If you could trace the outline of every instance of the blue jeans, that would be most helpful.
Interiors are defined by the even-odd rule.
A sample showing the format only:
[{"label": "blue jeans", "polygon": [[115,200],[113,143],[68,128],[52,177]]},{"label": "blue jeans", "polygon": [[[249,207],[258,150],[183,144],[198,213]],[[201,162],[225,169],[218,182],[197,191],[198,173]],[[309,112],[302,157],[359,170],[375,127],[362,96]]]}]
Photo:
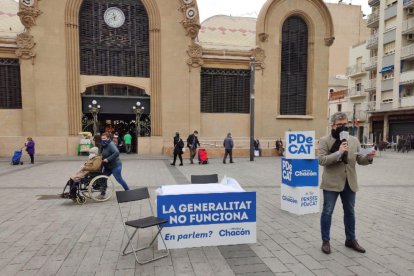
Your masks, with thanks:
[{"label": "blue jeans", "polygon": [[103,173],[108,176],[109,176],[112,174],[117,181],[117,182],[121,184],[121,185],[124,189],[125,190],[129,190],[128,184],[125,181],[122,177],[121,174],[122,169],[122,165],[120,165],[116,167],[111,169],[105,168],[104,169]]},{"label": "blue jeans", "polygon": [[355,240],[355,214],[354,209],[355,205],[356,193],[351,190],[347,181],[345,187],[342,192],[336,192],[323,190],[324,203],[323,204],[323,210],[321,216],[321,233],[323,241],[330,241],[330,231],[332,216],[338,196],[338,194],[341,198],[344,212],[344,221],[346,240]]}]

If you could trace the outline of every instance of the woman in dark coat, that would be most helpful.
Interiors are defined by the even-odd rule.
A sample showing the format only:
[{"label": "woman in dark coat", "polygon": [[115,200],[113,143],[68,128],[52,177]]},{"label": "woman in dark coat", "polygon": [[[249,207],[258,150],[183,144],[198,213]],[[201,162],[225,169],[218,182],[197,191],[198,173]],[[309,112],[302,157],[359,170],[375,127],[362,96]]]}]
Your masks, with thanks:
[{"label": "woman in dark coat", "polygon": [[[119,151],[115,144],[111,140],[110,133],[105,133],[101,135],[102,155],[104,169],[103,173],[108,176],[113,175],[117,181],[125,190],[129,190],[128,185],[122,177],[121,173],[122,171],[122,164],[119,158]],[[104,197],[104,194],[101,196]]]},{"label": "woman in dark coat", "polygon": [[181,139],[178,132],[177,131],[173,141],[174,145],[174,152],[173,150],[174,158],[173,163],[170,164],[174,166],[175,166],[177,156],[177,154],[180,160],[180,165],[178,166],[183,166],[183,161],[182,156],[183,152],[184,144],[183,140]]},{"label": "woman in dark coat", "polygon": [[27,152],[30,157],[31,161],[31,164],[34,164],[35,145],[35,143],[31,137],[27,137],[27,142],[25,143],[26,149]]}]

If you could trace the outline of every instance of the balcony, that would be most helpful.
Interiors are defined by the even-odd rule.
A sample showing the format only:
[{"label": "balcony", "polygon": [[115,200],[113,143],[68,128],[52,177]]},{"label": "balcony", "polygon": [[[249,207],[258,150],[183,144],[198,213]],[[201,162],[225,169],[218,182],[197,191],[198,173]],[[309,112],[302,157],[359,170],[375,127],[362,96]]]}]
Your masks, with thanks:
[{"label": "balcony", "polygon": [[410,84],[414,83],[414,70],[411,71],[403,72],[402,72],[400,76],[400,84]]},{"label": "balcony", "polygon": [[410,8],[414,7],[414,0],[404,0],[403,4],[403,8]]},{"label": "balcony", "polygon": [[413,18],[403,21],[402,32],[402,34],[413,34],[414,32],[414,18]]},{"label": "balcony", "polygon": [[368,2],[369,6],[374,7],[372,6],[376,6],[380,4],[380,0],[368,0]]},{"label": "balcony", "polygon": [[414,107],[414,96],[410,96],[406,97],[401,97],[400,100],[400,107]]},{"label": "balcony", "polygon": [[401,52],[401,59],[404,60],[414,59],[414,44],[410,45],[402,47]]},{"label": "balcony", "polygon": [[364,65],[364,69],[367,71],[372,71],[376,70],[377,66],[378,58],[376,55],[375,57],[371,57],[370,59],[366,61]]},{"label": "balcony", "polygon": [[372,79],[368,80],[368,81],[365,86],[365,92],[372,92],[376,91],[376,79]]},{"label": "balcony", "polygon": [[367,27],[370,28],[375,28],[379,26],[379,12],[375,12],[368,15],[367,20]]},{"label": "balcony", "polygon": [[355,64],[355,65],[347,67],[347,71],[346,75],[349,77],[353,77],[361,75],[366,73],[362,64]]},{"label": "balcony", "polygon": [[391,111],[393,108],[393,104],[392,100],[387,102],[382,102],[380,105],[380,111]]},{"label": "balcony", "polygon": [[369,49],[373,49],[378,48],[378,34],[374,34],[376,35],[372,35],[369,39],[368,37],[366,48]]},{"label": "balcony", "polygon": [[348,97],[350,98],[365,97],[366,95],[366,93],[363,86],[361,85],[359,86],[348,88]]}]

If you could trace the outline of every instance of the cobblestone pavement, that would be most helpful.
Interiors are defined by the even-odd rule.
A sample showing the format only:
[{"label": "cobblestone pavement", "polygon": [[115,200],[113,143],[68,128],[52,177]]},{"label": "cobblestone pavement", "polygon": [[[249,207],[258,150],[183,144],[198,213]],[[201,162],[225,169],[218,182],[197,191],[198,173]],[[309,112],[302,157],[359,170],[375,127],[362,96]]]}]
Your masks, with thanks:
[{"label": "cobblestone pavement", "polygon": [[[249,245],[210,247],[171,250],[171,257],[145,265],[137,265],[132,255],[120,256],[123,232],[115,199],[102,203],[88,202],[82,206],[75,205],[69,200],[60,199],[54,196],[60,192],[70,175],[77,170],[82,163],[82,158],[40,158],[35,165],[9,166],[9,160],[0,159],[0,275],[211,275],[414,275],[414,153],[404,154],[385,152],[375,160],[372,166],[358,167],[359,180],[361,188],[357,195],[357,233],[360,244],[367,249],[367,253],[361,254],[352,251],[344,246],[343,212],[339,201],[334,214],[332,228],[332,254],[326,256],[320,250],[319,214],[299,216],[280,210],[280,158],[257,158],[255,162],[250,162],[246,159],[235,159],[235,164],[222,164],[220,159],[214,159],[207,165],[189,165],[187,159],[183,167],[172,167],[164,158],[140,159],[123,155],[124,177],[131,187],[149,186],[153,197],[155,188],[165,184],[188,183],[191,174],[201,174],[218,173],[221,179],[224,175],[237,179],[247,191],[257,191],[257,243]],[[131,217],[146,213],[147,208],[129,209]],[[151,249],[141,253],[146,257],[158,254],[156,250]],[[141,240],[149,239],[151,232],[146,231],[140,236]],[[42,200],[41,195],[51,195]]]}]

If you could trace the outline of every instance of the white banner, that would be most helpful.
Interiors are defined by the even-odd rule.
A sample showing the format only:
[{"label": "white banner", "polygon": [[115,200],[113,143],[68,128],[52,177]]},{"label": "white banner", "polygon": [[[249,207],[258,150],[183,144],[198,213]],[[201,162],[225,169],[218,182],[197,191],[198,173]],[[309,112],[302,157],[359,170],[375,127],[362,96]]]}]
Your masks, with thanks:
[{"label": "white banner", "polygon": [[300,215],[304,214],[317,213],[319,212],[320,198],[320,190],[318,186],[293,187],[283,184],[281,186],[281,209],[292,213]]},{"label": "white banner", "polygon": [[[167,246],[170,249],[208,246],[227,245],[251,243],[256,243],[256,222],[247,222],[245,223],[217,224],[207,225],[197,225],[174,227],[167,227],[163,228],[162,233]],[[158,239],[158,250],[164,249],[164,245],[160,237]]]},{"label": "white banner", "polygon": [[[165,219],[169,222],[164,225],[162,232],[168,248],[179,248],[209,246],[250,243],[256,243],[256,192],[234,192],[232,193],[185,194],[171,195],[157,195],[157,216]],[[162,250],[163,246],[162,240],[159,237],[158,242],[158,247]]]}]

